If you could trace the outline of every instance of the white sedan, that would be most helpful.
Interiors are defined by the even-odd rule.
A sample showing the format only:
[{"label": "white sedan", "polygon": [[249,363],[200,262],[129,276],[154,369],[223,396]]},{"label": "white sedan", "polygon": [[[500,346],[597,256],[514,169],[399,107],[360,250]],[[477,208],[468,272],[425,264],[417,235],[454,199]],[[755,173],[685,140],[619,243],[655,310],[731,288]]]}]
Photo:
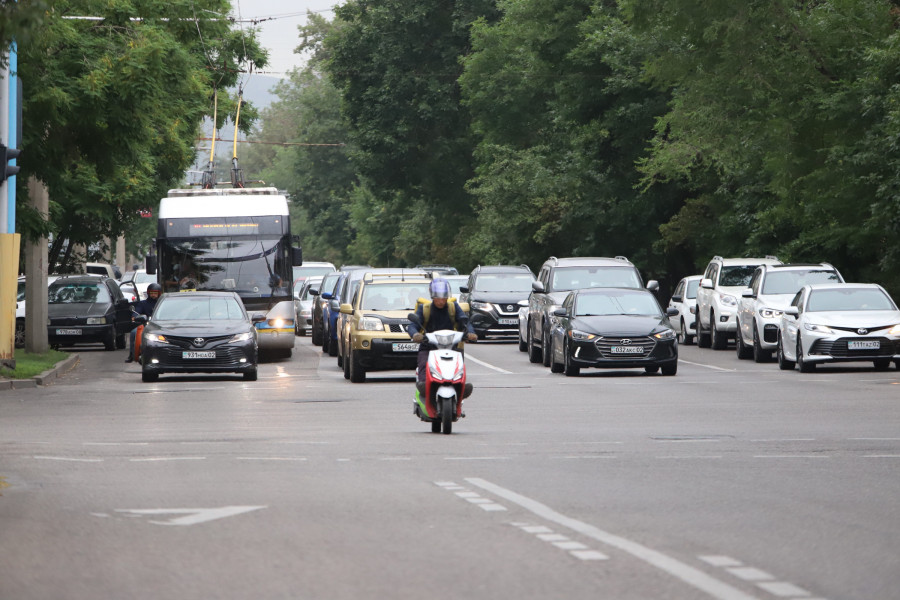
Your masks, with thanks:
[{"label": "white sedan", "polygon": [[846,284],[824,284],[806,285],[798,292],[782,317],[779,333],[777,350],[779,367],[784,370],[793,369],[795,364],[805,373],[813,371],[819,363],[872,361],[877,370],[888,369],[892,361],[900,369],[900,310],[884,289],[877,284]]}]

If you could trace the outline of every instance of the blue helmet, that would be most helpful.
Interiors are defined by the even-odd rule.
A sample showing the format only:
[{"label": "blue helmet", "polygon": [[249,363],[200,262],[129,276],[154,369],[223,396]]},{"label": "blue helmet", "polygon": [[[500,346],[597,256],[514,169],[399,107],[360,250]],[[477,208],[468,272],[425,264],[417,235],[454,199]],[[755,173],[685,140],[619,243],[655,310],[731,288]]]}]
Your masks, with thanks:
[{"label": "blue helmet", "polygon": [[432,299],[441,298],[447,299],[450,295],[450,287],[449,282],[445,279],[439,278],[432,281],[429,286],[430,295]]}]

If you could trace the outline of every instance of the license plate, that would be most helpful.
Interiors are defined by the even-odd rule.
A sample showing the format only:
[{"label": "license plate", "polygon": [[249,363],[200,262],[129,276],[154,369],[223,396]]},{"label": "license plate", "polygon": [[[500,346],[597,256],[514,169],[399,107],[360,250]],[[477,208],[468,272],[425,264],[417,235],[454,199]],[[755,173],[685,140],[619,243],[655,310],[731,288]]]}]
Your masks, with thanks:
[{"label": "license plate", "polygon": [[638,346],[611,346],[611,353],[616,354],[643,354],[644,351],[642,347]]},{"label": "license plate", "polygon": [[185,351],[181,354],[183,359],[214,359],[216,355],[215,351]]},{"label": "license plate", "polygon": [[392,348],[394,352],[409,352],[418,351],[419,347],[419,343],[410,342],[406,343],[393,343]]},{"label": "license plate", "polygon": [[82,329],[56,329],[56,335],[82,335]]},{"label": "license plate", "polygon": [[518,323],[518,319],[516,318],[502,318],[498,319],[498,324],[503,325],[517,325]]},{"label": "license plate", "polygon": [[848,341],[848,350],[876,350],[880,349],[880,340],[873,340],[871,341]]}]

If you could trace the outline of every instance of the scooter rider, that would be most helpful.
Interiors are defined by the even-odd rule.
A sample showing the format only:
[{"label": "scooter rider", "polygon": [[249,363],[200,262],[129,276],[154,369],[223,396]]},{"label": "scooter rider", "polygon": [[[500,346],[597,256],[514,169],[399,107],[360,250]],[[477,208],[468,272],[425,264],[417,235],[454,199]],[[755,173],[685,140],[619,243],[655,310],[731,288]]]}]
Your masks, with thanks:
[{"label": "scooter rider", "polygon": [[[161,286],[155,282],[148,285],[147,290],[147,298],[133,304],[132,309],[134,316],[140,315],[151,316],[161,294]],[[129,354],[125,362],[130,363],[134,361],[134,350],[137,327],[134,323],[135,327],[131,329],[129,336],[130,343]]]},{"label": "scooter rider", "polygon": [[416,312],[417,322],[423,324],[421,328],[415,323],[411,322],[408,328],[408,333],[414,342],[420,343],[417,359],[418,373],[418,382],[424,382],[430,348],[424,334],[440,330],[466,331],[468,341],[473,342],[477,341],[477,336],[467,316],[456,301],[449,303],[450,289],[449,282],[445,279],[439,278],[433,280],[429,286],[429,292],[432,299],[431,304],[417,306]]}]

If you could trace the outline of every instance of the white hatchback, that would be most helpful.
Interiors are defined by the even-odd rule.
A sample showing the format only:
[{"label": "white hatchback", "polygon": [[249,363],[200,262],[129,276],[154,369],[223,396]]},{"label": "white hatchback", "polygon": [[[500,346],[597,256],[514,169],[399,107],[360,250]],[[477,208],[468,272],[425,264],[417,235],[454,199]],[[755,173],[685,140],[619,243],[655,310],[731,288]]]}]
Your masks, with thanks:
[{"label": "white hatchback", "polygon": [[678,337],[678,343],[683,344],[692,344],[696,333],[696,321],[697,291],[703,275],[693,275],[681,279],[677,285],[667,307],[678,309],[678,315],[670,318]]},{"label": "white hatchback", "polygon": [[880,285],[872,284],[846,283],[806,285],[797,294],[782,316],[777,347],[778,363],[782,370],[793,370],[795,363],[803,373],[812,372],[819,363],[871,361],[877,370],[886,370],[892,362],[900,369],[900,308]]}]

